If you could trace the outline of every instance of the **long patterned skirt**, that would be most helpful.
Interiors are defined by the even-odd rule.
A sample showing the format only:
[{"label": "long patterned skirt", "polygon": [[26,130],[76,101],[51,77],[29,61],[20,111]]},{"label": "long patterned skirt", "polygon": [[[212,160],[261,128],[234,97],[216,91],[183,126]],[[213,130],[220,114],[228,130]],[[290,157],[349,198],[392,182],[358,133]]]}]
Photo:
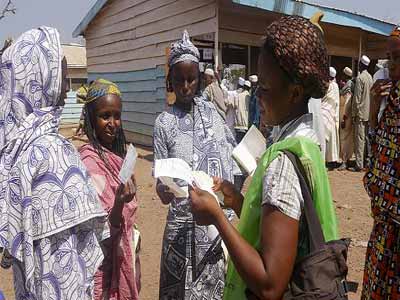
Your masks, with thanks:
[{"label": "long patterned skirt", "polygon": [[361,300],[395,300],[400,299],[400,225],[392,222],[375,221],[367,249],[364,275],[363,284],[363,288]]},{"label": "long patterned skirt", "polygon": [[221,239],[214,226],[197,226],[193,220],[173,220],[169,219],[165,228],[162,251],[161,263],[159,300],[164,300],[217,300],[222,299],[223,295],[225,276],[225,260],[221,244]]}]

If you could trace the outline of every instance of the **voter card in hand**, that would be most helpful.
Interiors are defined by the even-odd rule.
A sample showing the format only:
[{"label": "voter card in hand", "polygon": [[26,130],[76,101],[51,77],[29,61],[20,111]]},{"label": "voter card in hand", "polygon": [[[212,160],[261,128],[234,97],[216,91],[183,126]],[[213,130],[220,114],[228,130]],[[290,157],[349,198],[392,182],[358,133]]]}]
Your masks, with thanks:
[{"label": "voter card in hand", "polygon": [[162,184],[168,186],[170,192],[174,194],[176,198],[187,198],[189,195],[188,186],[179,186],[173,179],[179,179],[185,182],[189,183],[193,182],[193,178],[191,172],[190,166],[186,162],[181,159],[175,158],[169,158],[167,159],[159,159],[155,160],[153,175],[156,179],[160,180]]},{"label": "voter card in hand", "polygon": [[123,184],[126,184],[133,174],[137,159],[138,155],[135,147],[131,144],[127,147],[127,153],[121,169],[119,174],[119,178]]},{"label": "voter card in hand", "polygon": [[159,159],[155,160],[154,168],[154,172],[153,174],[155,178],[166,177],[182,180],[190,184],[193,180],[192,172],[190,167],[184,160],[177,158],[169,158],[167,159]]},{"label": "voter card in hand", "polygon": [[218,202],[223,203],[223,197],[218,197],[216,193],[212,189],[214,184],[213,179],[209,175],[202,171],[192,171],[190,167],[186,162],[181,159],[175,158],[171,158],[167,159],[161,159],[155,161],[154,172],[154,177],[160,180],[164,184],[168,186],[177,198],[179,197],[188,196],[188,187],[180,187],[170,178],[179,179],[185,181],[188,185],[193,186],[194,183],[198,188],[206,191],[213,195]]},{"label": "voter card in hand", "polygon": [[257,161],[263,154],[266,150],[266,139],[258,129],[253,125],[248,131],[241,142],[233,151],[232,156],[248,174],[253,175],[257,167]]},{"label": "voter card in hand", "polygon": [[168,186],[169,190],[167,191],[170,192],[174,194],[176,198],[188,198],[189,196],[188,186],[184,186],[182,187],[177,184],[174,180],[173,178],[169,177],[162,176],[158,178],[161,182],[164,185]]},{"label": "voter card in hand", "polygon": [[192,171],[193,180],[195,185],[200,189],[206,191],[210,193],[220,205],[224,205],[224,198],[222,193],[215,193],[213,190],[214,185],[214,181],[213,178],[206,173],[202,171]]}]

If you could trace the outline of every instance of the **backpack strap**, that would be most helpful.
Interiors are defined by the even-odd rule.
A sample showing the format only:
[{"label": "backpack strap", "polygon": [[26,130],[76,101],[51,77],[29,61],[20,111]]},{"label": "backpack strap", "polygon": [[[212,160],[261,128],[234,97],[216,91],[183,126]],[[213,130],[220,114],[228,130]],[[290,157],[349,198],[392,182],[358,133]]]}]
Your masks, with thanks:
[{"label": "backpack strap", "polygon": [[283,152],[289,159],[293,165],[299,180],[304,201],[304,209],[305,219],[309,233],[310,251],[314,252],[324,248],[325,246],[325,239],[322,230],[321,224],[313,203],[310,187],[306,178],[304,169],[302,164],[297,156],[293,153],[284,149]]}]

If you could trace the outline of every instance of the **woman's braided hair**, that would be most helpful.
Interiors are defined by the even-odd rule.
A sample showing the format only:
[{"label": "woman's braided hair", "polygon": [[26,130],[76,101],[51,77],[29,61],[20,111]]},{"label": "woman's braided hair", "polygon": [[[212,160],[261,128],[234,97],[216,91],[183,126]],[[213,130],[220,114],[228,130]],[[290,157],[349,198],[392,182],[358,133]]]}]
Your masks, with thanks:
[{"label": "woman's braided hair", "polygon": [[307,19],[297,16],[285,16],[274,22],[267,28],[263,48],[275,57],[281,67],[292,81],[303,86],[307,97],[322,98],[326,94],[329,83],[329,67],[327,51],[321,30]]}]

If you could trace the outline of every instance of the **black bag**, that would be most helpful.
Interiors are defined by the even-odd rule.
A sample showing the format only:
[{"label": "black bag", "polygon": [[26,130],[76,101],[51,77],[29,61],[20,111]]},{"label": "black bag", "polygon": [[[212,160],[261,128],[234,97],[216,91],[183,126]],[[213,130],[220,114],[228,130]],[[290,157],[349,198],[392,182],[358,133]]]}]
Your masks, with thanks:
[{"label": "black bag", "polygon": [[[310,252],[308,255],[296,262],[288,288],[282,299],[285,300],[347,300],[349,290],[354,291],[358,288],[353,282],[350,289],[346,279],[348,268],[346,263],[348,248],[350,244],[350,239],[333,241],[326,243],[323,234],[320,222],[313,204],[312,196],[308,185],[302,165],[298,158],[292,153],[288,151],[284,151],[293,164],[299,179],[304,200],[304,213],[309,235],[309,246]],[[247,289],[247,299],[259,299]]]},{"label": "black bag", "polygon": [[284,151],[293,164],[299,179],[304,200],[304,212],[309,234],[310,250],[309,254],[296,263],[288,289],[283,298],[285,300],[309,300],[313,299],[328,300],[334,299],[341,300],[347,300],[348,288],[346,278],[348,271],[347,262],[347,254],[350,243],[349,239],[333,241],[326,243],[323,234],[320,222],[313,204],[312,196],[308,185],[302,165],[298,158],[292,152]]}]

